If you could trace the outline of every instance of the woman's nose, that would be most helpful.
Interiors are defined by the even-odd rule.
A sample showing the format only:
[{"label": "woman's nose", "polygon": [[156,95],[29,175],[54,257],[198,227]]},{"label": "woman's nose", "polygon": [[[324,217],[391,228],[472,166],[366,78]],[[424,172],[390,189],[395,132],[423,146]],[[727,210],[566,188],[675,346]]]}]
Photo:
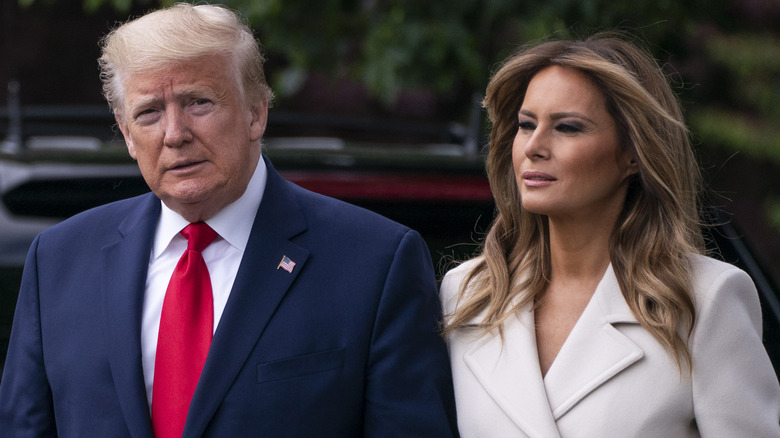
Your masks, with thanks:
[{"label": "woman's nose", "polygon": [[548,139],[543,130],[537,128],[523,136],[524,145],[523,146],[523,154],[530,159],[543,159],[549,157],[549,148]]}]

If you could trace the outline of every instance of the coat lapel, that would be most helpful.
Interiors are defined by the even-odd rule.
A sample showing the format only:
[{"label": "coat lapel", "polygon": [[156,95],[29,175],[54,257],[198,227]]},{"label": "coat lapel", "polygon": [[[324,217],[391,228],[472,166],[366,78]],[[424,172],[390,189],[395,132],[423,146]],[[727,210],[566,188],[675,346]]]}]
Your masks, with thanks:
[{"label": "coat lapel", "polygon": [[638,324],[622,296],[617,280],[610,265],[586,308],[565,342],[544,379],[548,399],[556,421],[586,396],[635,362],[642,358],[643,352],[636,344],[612,325],[620,323]]},{"label": "coat lapel", "polygon": [[151,194],[144,199],[141,208],[136,209],[123,221],[118,230],[118,240],[102,249],[103,276],[101,285],[104,303],[103,313],[105,318],[109,362],[120,405],[131,437],[153,437],[142,369],[140,335],[144,291],[152,242],[160,208],[159,200]]},{"label": "coat lapel", "polygon": [[539,364],[535,338],[533,313],[530,304],[521,309],[516,318],[509,318],[504,324],[503,339],[496,334],[484,337],[476,342],[473,348],[466,353],[464,359],[468,367],[480,383],[501,408],[524,433],[531,437],[549,438],[560,437],[549,406]]},{"label": "coat lapel", "polygon": [[[307,250],[289,240],[307,230],[307,225],[292,185],[281,177],[266,159],[268,174],[266,187],[234,285],[213,339],[206,363],[191,404],[183,436],[188,437],[201,436],[237,376],[240,372],[266,326],[291,285],[302,270],[309,255]],[[290,272],[278,267],[284,255],[296,263]]]}]

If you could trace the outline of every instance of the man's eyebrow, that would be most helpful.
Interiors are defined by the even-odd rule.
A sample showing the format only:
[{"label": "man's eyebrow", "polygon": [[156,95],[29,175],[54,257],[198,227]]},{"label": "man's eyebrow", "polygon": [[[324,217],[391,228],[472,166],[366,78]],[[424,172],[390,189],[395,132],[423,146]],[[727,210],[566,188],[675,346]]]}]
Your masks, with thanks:
[{"label": "man's eyebrow", "polygon": [[155,104],[161,100],[160,96],[156,94],[143,94],[145,95],[137,96],[128,102],[130,108],[134,108],[148,106]]},{"label": "man's eyebrow", "polygon": [[204,90],[201,88],[192,87],[188,87],[177,90],[173,93],[176,98],[182,98],[180,97],[189,98],[197,96],[200,96],[204,94]]}]

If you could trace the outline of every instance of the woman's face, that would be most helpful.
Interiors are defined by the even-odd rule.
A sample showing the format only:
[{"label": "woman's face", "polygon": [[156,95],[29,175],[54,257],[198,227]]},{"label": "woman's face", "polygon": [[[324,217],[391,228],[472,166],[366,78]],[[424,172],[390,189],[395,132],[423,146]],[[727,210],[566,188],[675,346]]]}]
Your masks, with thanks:
[{"label": "woman's face", "polygon": [[531,80],[518,113],[519,127],[513,143],[513,167],[523,207],[529,211],[548,216],[552,219],[599,220],[617,217],[625,201],[628,177],[638,169],[627,149],[620,146],[615,122],[608,112],[604,96],[594,83],[580,71],[552,65],[540,71]]}]

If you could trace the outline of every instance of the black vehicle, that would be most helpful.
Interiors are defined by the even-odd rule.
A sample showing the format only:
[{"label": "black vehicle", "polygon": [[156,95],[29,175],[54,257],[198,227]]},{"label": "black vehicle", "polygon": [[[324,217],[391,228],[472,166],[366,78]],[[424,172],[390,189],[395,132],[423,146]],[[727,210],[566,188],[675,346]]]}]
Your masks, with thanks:
[{"label": "black vehicle", "polygon": [[[376,121],[307,114],[271,113],[263,149],[286,178],[308,189],[368,208],[419,231],[427,241],[440,276],[450,262],[465,259],[478,249],[477,243],[490,224],[494,209],[480,151],[480,111],[475,109],[470,125]],[[127,152],[120,134],[112,128],[114,119],[104,107],[15,107],[0,114],[0,159],[0,346],[0,359],[5,357],[12,316],[22,267],[28,246],[39,232],[65,218],[94,206],[140,194],[149,190]],[[754,256],[749,245],[730,222],[713,209],[710,213],[718,225],[706,230],[707,240],[714,255],[739,266],[751,275],[759,291],[763,311],[765,344],[776,370],[780,375],[780,304],[778,288]]]}]

